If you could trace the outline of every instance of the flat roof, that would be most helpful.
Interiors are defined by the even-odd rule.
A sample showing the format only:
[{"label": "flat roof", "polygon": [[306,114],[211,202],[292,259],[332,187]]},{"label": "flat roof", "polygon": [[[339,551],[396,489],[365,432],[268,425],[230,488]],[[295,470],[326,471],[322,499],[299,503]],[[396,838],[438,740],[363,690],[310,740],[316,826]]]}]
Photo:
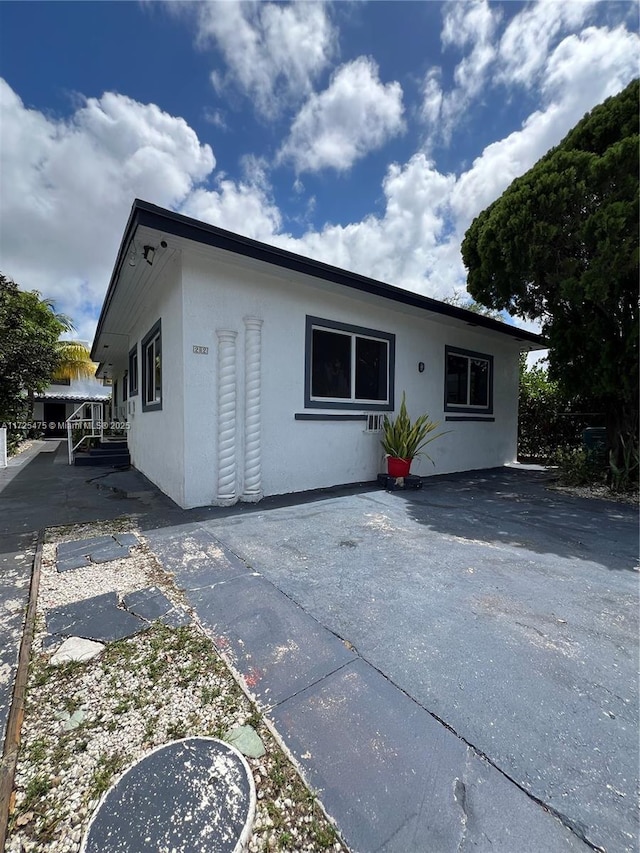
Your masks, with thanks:
[{"label": "flat roof", "polygon": [[429,312],[458,319],[481,328],[485,328],[539,348],[545,348],[546,344],[541,336],[475,312],[462,308],[355,273],[249,238],[160,207],[135,198],[123,236],[114,268],[102,308],[93,344],[92,354],[101,333],[105,318],[114,295],[127,248],[138,226],[145,226],[165,234],[176,236],[258,260],[270,265],[297,272]]}]

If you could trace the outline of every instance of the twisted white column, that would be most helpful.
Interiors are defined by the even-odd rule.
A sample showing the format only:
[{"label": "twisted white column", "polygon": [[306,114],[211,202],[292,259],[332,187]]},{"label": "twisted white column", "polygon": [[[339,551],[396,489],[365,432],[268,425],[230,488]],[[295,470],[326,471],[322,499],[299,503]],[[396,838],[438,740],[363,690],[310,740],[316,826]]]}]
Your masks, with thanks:
[{"label": "twisted white column", "polygon": [[244,319],[245,325],[245,396],[244,431],[244,487],[241,500],[247,502],[258,502],[262,497],[261,468],[261,329],[263,320],[249,317]]},{"label": "twisted white column", "polygon": [[237,331],[218,330],[218,418],[218,486],[216,504],[221,505],[231,505],[237,501],[236,488],[236,343]]}]

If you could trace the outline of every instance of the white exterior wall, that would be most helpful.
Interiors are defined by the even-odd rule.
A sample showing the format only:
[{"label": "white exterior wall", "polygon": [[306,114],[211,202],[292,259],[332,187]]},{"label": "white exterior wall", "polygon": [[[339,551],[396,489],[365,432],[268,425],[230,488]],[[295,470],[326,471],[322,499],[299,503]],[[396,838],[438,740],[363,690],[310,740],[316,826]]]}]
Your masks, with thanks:
[{"label": "white exterior wall", "polygon": [[[202,251],[184,252],[182,269],[184,340],[184,492],[176,490],[177,471],[160,483],[159,471],[151,469],[151,456],[136,452],[134,464],[184,507],[193,507],[217,502],[218,433],[218,331],[235,332],[236,418],[236,497],[243,495],[244,429],[245,318],[261,319],[261,452],[262,492],[266,495],[286,493],[374,479],[384,466],[379,434],[365,434],[365,421],[295,421],[295,413],[323,411],[304,408],[305,318],[310,315],[396,334],[395,399],[397,412],[405,389],[409,411],[413,417],[425,411],[452,432],[427,447],[436,462],[435,467],[427,460],[415,461],[411,472],[426,475],[499,466],[516,458],[518,363],[517,343],[477,328],[456,327],[422,317],[421,313],[387,301],[383,306],[368,297],[333,292],[321,282],[315,285],[283,269],[271,274],[237,265],[213,263]],[[493,422],[444,422],[444,370],[445,344],[494,356]],[[165,323],[179,306],[167,305],[158,315],[163,319],[163,365],[167,365]],[[165,443],[160,470],[177,467],[181,459],[169,460]],[[195,354],[192,346],[208,347],[208,355]],[[425,362],[425,372],[418,373],[419,361]]]},{"label": "white exterior wall", "polygon": [[[114,366],[114,375],[118,380],[118,399],[122,400],[121,384],[124,371],[128,369],[128,352],[137,342],[138,352],[138,394],[126,400],[127,410],[131,409],[129,402],[133,404],[134,411],[128,414],[129,429],[128,441],[132,464],[181,506],[185,506],[184,497],[184,375],[182,285],[179,255],[167,266],[149,294],[144,309],[126,331],[129,338],[126,361]],[[159,318],[161,322],[162,370],[162,410],[143,412],[142,399],[142,377],[143,361],[140,344]]]}]

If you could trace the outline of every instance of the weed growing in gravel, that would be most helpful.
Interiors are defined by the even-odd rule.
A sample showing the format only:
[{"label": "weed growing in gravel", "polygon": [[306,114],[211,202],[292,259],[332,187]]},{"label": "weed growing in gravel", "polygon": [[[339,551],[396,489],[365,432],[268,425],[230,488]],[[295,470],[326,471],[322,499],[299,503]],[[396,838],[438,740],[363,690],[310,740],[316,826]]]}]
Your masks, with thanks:
[{"label": "weed growing in gravel", "polygon": [[107,791],[116,775],[125,767],[128,762],[127,756],[121,752],[115,752],[110,755],[104,754],[100,756],[89,787],[89,799],[98,799]]}]

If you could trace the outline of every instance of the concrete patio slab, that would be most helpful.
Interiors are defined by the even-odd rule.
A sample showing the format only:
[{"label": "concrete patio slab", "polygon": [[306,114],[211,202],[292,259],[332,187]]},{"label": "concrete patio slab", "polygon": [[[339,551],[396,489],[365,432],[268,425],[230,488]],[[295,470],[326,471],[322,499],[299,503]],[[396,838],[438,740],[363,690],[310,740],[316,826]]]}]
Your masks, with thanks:
[{"label": "concrete patio slab", "polygon": [[149,587],[144,589],[135,591],[127,594],[123,597],[123,604],[127,610],[137,616],[149,621],[155,620],[169,613],[173,608],[173,604],[163,592],[156,587]]},{"label": "concrete patio slab", "polygon": [[194,590],[204,587],[210,587],[218,583],[225,582],[239,576],[251,575],[251,568],[196,522],[181,525],[146,530],[145,536],[150,546],[156,554],[165,569],[173,575],[177,585],[183,590]]},{"label": "concrete patio slab", "polygon": [[211,632],[217,645],[229,655],[251,690],[264,707],[274,705],[328,675],[355,658],[354,654],[338,639],[262,577],[255,575],[246,575],[216,586],[189,591],[188,596],[201,621]]},{"label": "concrete patio slab", "polygon": [[371,492],[206,521],[204,527],[252,565],[328,629],[351,643],[361,656],[490,759],[531,794],[559,813],[594,845],[613,851],[633,851],[638,840],[638,816],[632,805],[637,795],[638,649],[637,509],[622,504],[577,498],[546,490],[544,474],[503,470],[433,479],[418,492]]},{"label": "concrete patio slab", "polygon": [[132,636],[147,628],[149,623],[118,607],[118,600],[115,592],[111,592],[50,609],[46,614],[46,624],[49,634],[62,638],[73,636],[104,642],[109,642]]},{"label": "concrete patio slab", "polygon": [[129,557],[131,547],[140,544],[135,534],[115,534],[113,535],[105,535],[62,543],[57,546],[57,559],[56,564],[58,572],[63,572],[86,567],[92,564],[99,564]]},{"label": "concrete patio slab", "polygon": [[281,736],[300,764],[330,814],[335,817],[351,849],[371,853],[406,853],[410,851],[437,851],[441,853],[456,853],[463,850],[529,853],[572,851],[583,853],[590,849],[554,816],[545,811],[420,706],[360,658],[274,708],[270,714]]}]

